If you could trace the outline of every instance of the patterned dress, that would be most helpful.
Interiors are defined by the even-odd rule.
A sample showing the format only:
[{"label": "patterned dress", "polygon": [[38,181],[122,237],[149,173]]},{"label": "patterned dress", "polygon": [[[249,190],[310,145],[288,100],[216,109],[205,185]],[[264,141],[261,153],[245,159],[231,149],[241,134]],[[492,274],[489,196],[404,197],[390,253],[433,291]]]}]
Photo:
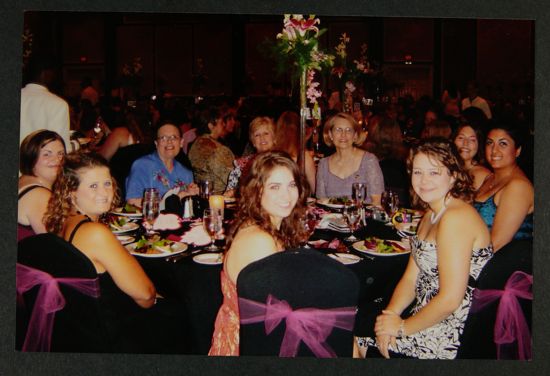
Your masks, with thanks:
[{"label": "patterned dress", "polygon": [[[455,359],[460,342],[459,338],[463,331],[466,319],[468,315],[472,299],[473,287],[468,285],[461,305],[450,315],[440,322],[428,328],[410,335],[396,339],[397,347],[394,351],[410,357],[422,359]],[[420,240],[416,236],[412,243],[412,254],[416,263],[420,270],[416,283],[416,300],[411,312],[413,315],[419,312],[439,291],[439,273],[437,261],[437,249],[435,244]],[[493,256],[492,246],[473,250],[471,260],[469,273],[470,279],[476,280],[485,264]],[[359,339],[359,346],[377,346],[374,338],[367,337]]]},{"label": "patterned dress", "polygon": [[240,325],[238,305],[238,298],[235,284],[230,280],[223,269],[221,272],[221,285],[223,296],[223,302],[218,312],[215,323],[215,327],[212,340],[211,347],[208,354],[210,356],[239,356],[239,339]]}]

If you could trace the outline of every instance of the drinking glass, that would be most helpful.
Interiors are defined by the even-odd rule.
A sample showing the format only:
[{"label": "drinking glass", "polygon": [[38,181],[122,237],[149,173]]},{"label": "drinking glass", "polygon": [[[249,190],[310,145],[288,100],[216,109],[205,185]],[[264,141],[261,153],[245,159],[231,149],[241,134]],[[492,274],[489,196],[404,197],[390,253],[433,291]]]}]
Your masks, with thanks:
[{"label": "drinking glass", "polygon": [[357,239],[354,235],[354,233],[357,229],[361,218],[361,213],[362,213],[361,209],[357,206],[353,205],[345,205],[343,211],[343,216],[347,223],[350,229],[351,233],[349,237],[345,238],[345,240],[350,241],[357,241]]},{"label": "drinking glass", "polygon": [[214,182],[209,180],[204,180],[199,183],[199,193],[200,197],[208,201],[208,200],[214,189]]},{"label": "drinking glass", "polygon": [[219,209],[205,209],[203,216],[203,225],[205,230],[209,235],[211,239],[211,244],[207,249],[213,252],[218,251],[221,249],[215,245],[215,239],[216,235],[222,231],[223,227],[223,218]]},{"label": "drinking glass", "polygon": [[320,220],[318,215],[314,212],[310,210],[309,209],[306,213],[304,224],[305,229],[308,231],[308,238],[312,236],[319,221]]},{"label": "drinking glass", "polygon": [[356,206],[358,206],[362,207],[365,203],[366,202],[367,188],[366,183],[360,182],[356,182],[352,184],[352,197]]},{"label": "drinking glass", "polygon": [[397,193],[394,192],[390,190],[389,190],[382,192],[381,202],[384,209],[388,216],[391,218],[399,208],[399,199]]},{"label": "drinking glass", "polygon": [[155,188],[147,188],[144,192],[142,203],[142,210],[144,222],[148,224],[146,227],[146,234],[151,235],[155,233],[153,226],[156,219],[159,215],[160,211],[159,209],[160,199],[159,191]]}]

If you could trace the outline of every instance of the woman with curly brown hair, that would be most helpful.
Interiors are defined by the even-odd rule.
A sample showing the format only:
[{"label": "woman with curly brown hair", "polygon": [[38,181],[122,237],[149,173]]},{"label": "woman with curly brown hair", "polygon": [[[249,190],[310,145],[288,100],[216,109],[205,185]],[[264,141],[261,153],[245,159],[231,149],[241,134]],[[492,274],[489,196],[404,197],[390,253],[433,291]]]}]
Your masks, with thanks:
[{"label": "woman with curly brown hair", "polygon": [[237,302],[236,281],[241,270],[251,263],[288,248],[296,247],[307,239],[308,234],[300,223],[306,211],[306,199],[309,194],[308,184],[296,164],[288,154],[280,152],[267,152],[258,154],[240,187],[240,196],[248,198],[239,202],[239,208],[227,239],[227,250],[221,275],[221,281],[224,300],[216,318],[215,329],[209,355],[239,355],[239,312]]},{"label": "woman with curly brown hair", "polygon": [[116,192],[116,185],[111,175],[106,161],[101,157],[92,153],[69,153],[52,186],[52,194],[45,217],[45,223],[47,231],[57,234],[80,250],[92,263],[98,272],[102,294],[105,289],[110,290],[116,289],[113,283],[123,292],[130,297],[141,307],[148,308],[154,304],[156,293],[154,286],[136,260],[126,250],[105,224],[98,222],[101,216],[116,207],[118,199]]},{"label": "woman with curly brown hair", "polygon": [[[377,318],[374,327],[375,338],[369,337],[359,338],[356,356],[363,355],[360,350],[368,347],[368,356],[377,349],[383,357],[409,357],[425,359],[452,359],[456,357],[459,344],[459,336],[463,329],[471,304],[473,289],[469,282],[477,279],[483,267],[493,255],[490,234],[483,220],[470,204],[473,197],[472,183],[453,142],[440,138],[424,140],[412,148],[408,161],[408,169],[414,194],[413,199],[426,209],[416,234],[411,243],[412,252],[406,269],[387,306]],[[404,312],[411,303],[415,303],[410,312]]]}]

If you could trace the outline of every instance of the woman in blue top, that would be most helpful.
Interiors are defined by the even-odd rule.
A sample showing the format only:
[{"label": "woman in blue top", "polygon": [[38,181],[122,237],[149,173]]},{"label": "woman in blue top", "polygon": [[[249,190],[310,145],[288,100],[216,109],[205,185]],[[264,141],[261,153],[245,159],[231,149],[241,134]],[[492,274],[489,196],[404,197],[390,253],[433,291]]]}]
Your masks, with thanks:
[{"label": "woman in blue top", "polygon": [[485,147],[486,159],[493,170],[493,174],[486,179],[477,192],[474,205],[490,229],[493,246],[495,252],[514,239],[532,239],[534,202],[534,188],[532,184],[517,164],[517,159],[521,152],[524,139],[522,130],[513,124],[499,124],[495,123],[490,129],[487,136]]}]

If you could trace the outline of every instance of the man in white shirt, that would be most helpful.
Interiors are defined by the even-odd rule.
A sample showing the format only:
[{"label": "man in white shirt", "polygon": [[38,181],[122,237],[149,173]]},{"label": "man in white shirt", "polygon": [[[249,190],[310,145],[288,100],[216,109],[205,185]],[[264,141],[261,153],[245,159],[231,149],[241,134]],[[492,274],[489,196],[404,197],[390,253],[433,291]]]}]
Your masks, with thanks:
[{"label": "man in white shirt", "polygon": [[469,107],[476,107],[482,110],[486,114],[487,119],[491,119],[492,115],[490,107],[486,100],[483,98],[478,96],[478,84],[474,81],[470,81],[467,85],[467,92],[468,96],[462,100],[462,111]]},{"label": "man in white shirt", "polygon": [[71,147],[70,138],[70,127],[69,108],[66,101],[48,90],[48,86],[52,84],[54,79],[54,66],[51,61],[43,60],[30,62],[30,81],[21,91],[20,135],[20,143],[29,134],[38,129],[46,129],[57,132],[64,139],[66,147],[69,151]]}]

